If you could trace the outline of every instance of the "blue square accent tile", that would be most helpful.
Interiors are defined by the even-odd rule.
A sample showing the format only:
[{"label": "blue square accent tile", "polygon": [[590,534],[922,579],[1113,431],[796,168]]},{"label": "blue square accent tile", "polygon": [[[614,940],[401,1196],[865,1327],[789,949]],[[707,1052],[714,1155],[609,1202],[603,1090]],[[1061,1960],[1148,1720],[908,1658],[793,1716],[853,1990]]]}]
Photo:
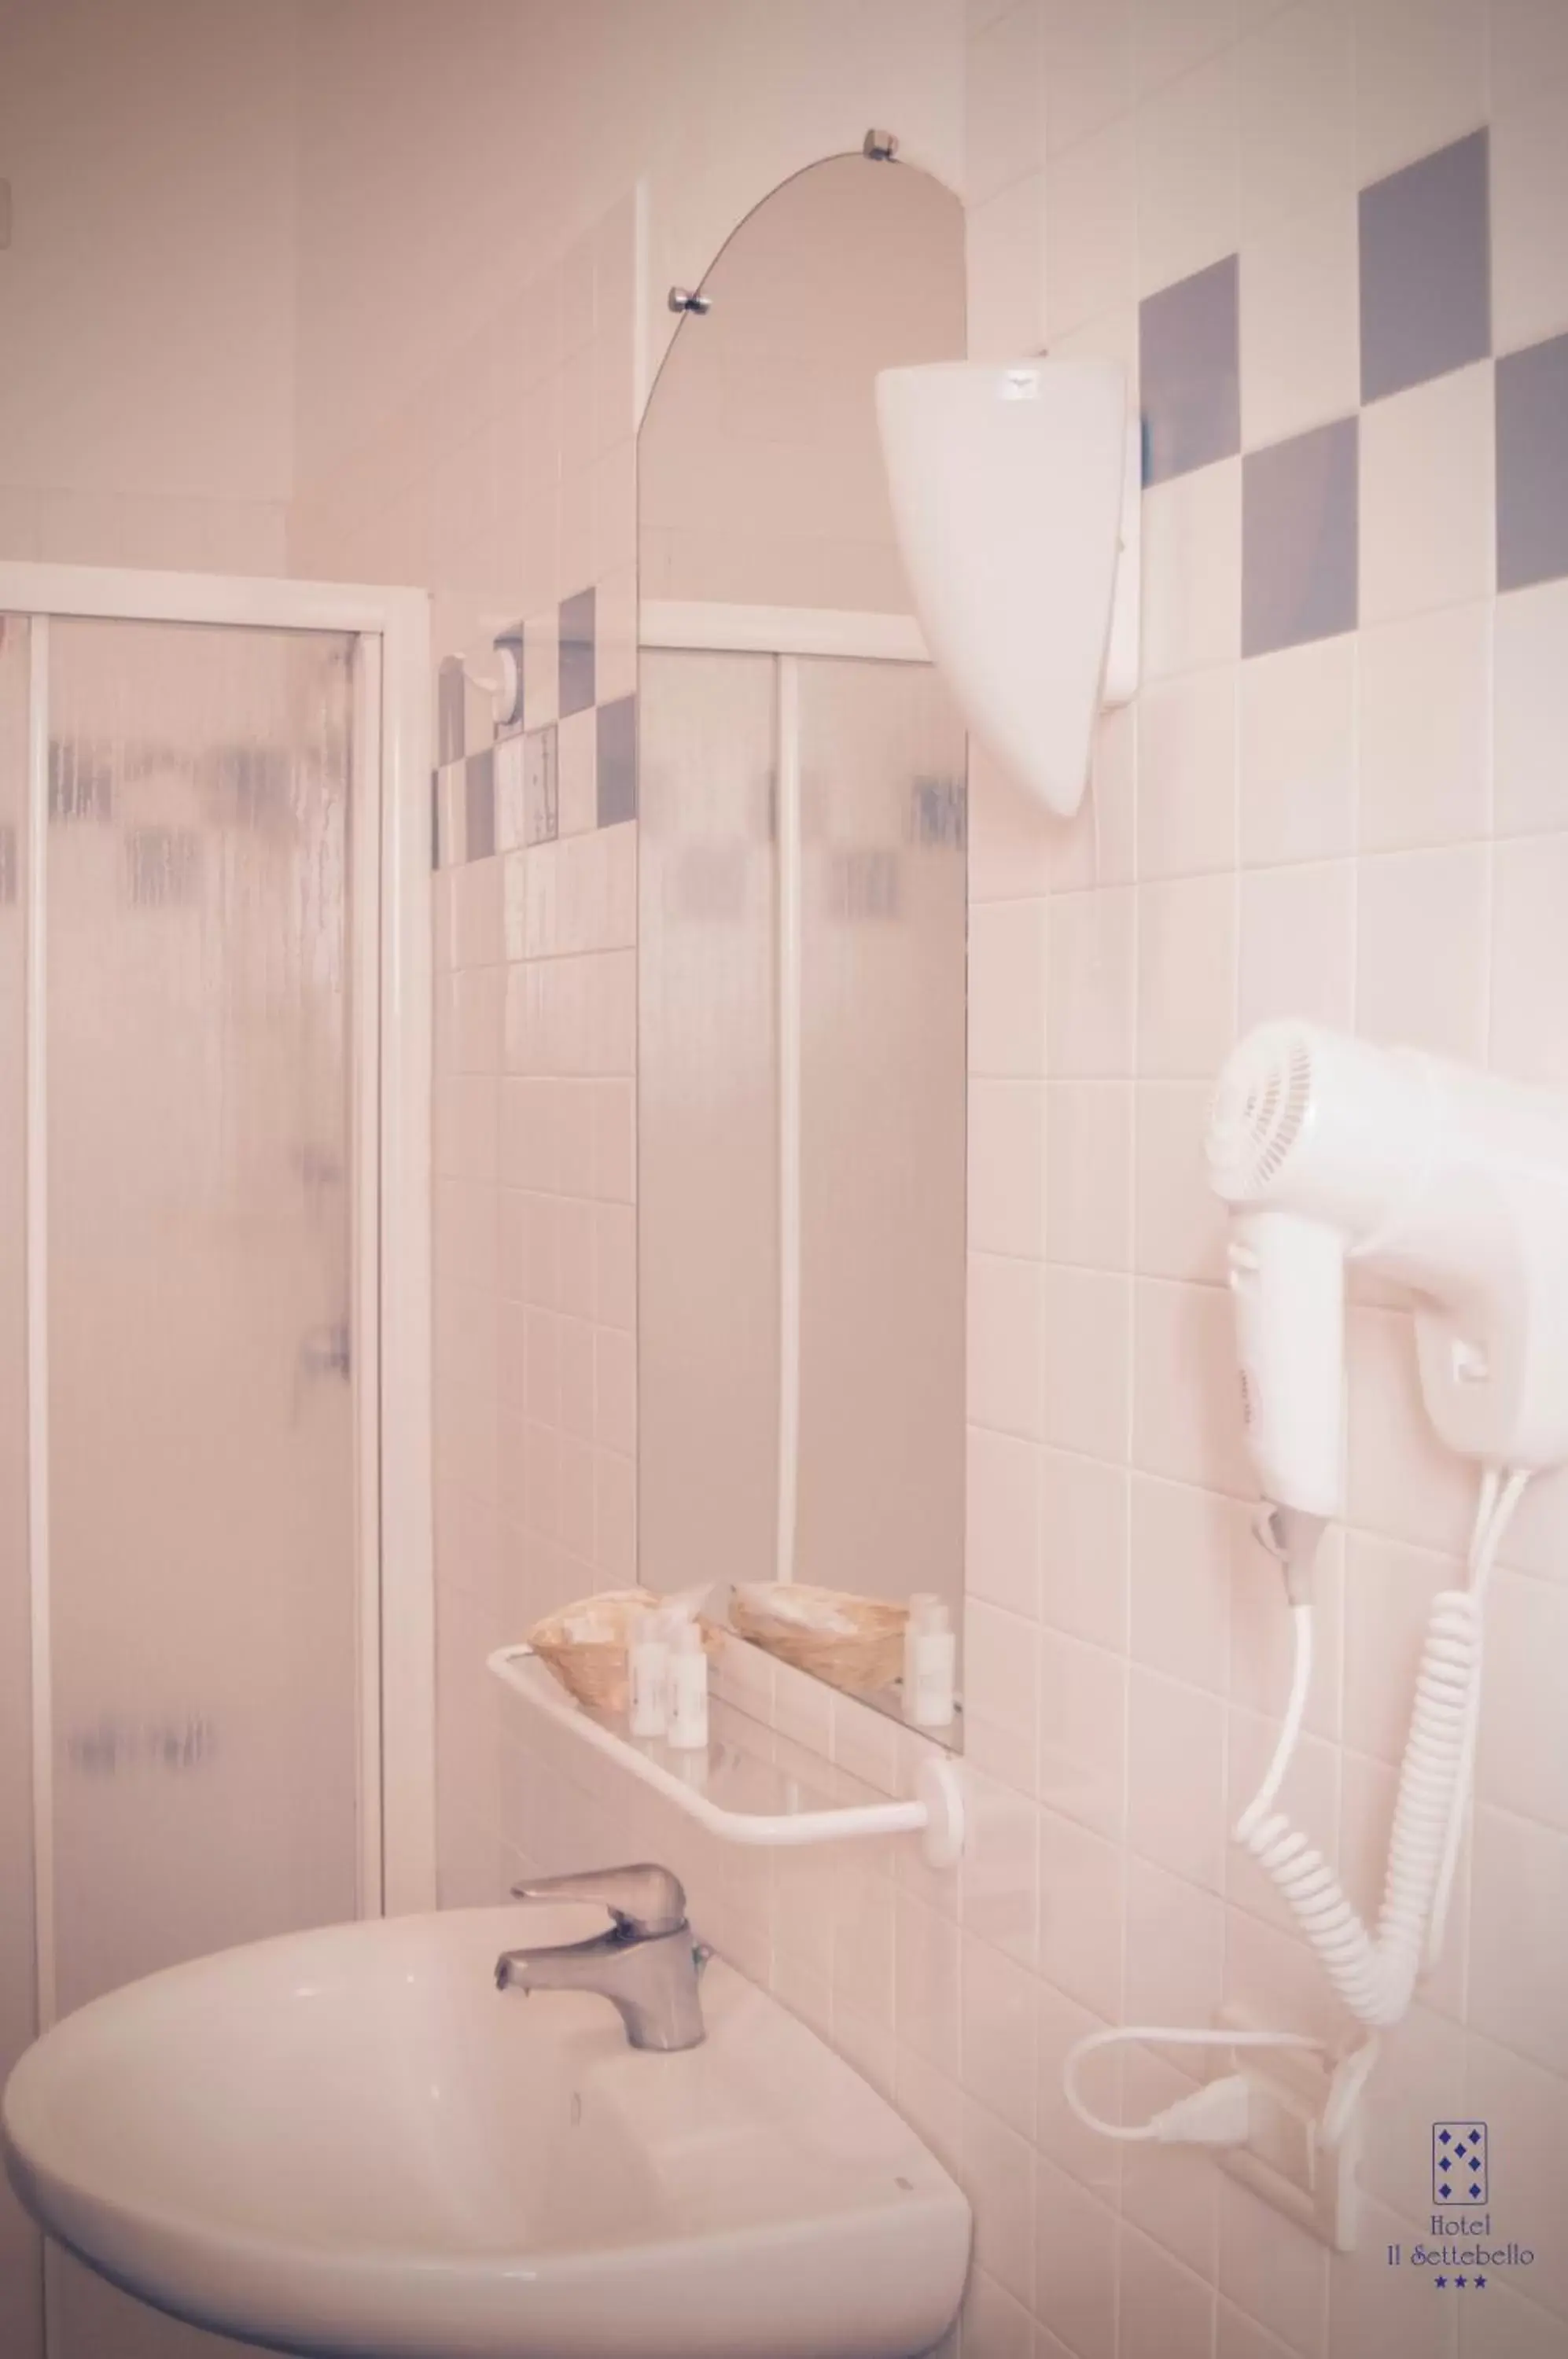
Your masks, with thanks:
[{"label": "blue square accent tile", "polygon": [[1497,364],[1497,584],[1501,591],[1568,576],[1568,334],[1505,355]]},{"label": "blue square accent tile", "polygon": [[1358,515],[1358,439],[1356,419],[1350,417],[1244,456],[1243,462],[1243,543],[1242,636],[1244,656],[1252,656],[1352,630],[1357,622]]},{"label": "blue square accent tile", "polygon": [[1241,446],[1240,422],[1237,257],[1234,255],[1143,299],[1139,310],[1139,362],[1142,396],[1145,484],[1154,484],[1236,453]]},{"label": "blue square accent tile", "polygon": [[1491,349],[1488,136],[1483,129],[1361,190],[1359,201],[1359,267],[1362,400],[1370,402],[1486,357]]},{"label": "blue square accent tile", "polygon": [[558,733],[555,723],[525,734],[523,786],[524,802],[524,842],[530,844],[557,838],[559,828],[558,764]]},{"label": "blue square accent tile", "polygon": [[495,805],[493,748],[466,756],[464,788],[465,832],[465,858],[469,861],[490,856],[495,850]]},{"label": "blue square accent tile", "polygon": [[437,691],[437,759],[441,766],[463,758],[465,752],[465,689],[462,660],[455,657],[443,658],[438,669]]},{"label": "blue square accent tile", "polygon": [[561,601],[559,607],[559,715],[562,718],[593,705],[595,695],[595,592],[591,588]]},{"label": "blue square accent tile", "polygon": [[601,827],[630,820],[637,816],[637,700],[634,693],[600,707],[596,716],[596,818]]}]

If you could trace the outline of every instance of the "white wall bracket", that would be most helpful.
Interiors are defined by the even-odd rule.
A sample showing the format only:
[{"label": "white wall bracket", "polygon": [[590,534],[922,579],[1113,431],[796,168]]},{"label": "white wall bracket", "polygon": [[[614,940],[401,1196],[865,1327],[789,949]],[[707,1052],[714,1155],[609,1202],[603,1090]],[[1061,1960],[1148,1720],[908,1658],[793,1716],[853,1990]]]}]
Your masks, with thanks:
[{"label": "white wall bracket", "polygon": [[811,1785],[805,1785],[796,1747],[788,1768],[768,1756],[771,1734],[732,1706],[714,1700],[709,1715],[713,1734],[706,1751],[674,1751],[661,1741],[633,1739],[612,1719],[576,1703],[527,1646],[499,1649],[487,1658],[489,1670],[542,1715],[610,1759],[723,1841],[755,1847],[794,1847],[905,1833],[919,1835],[927,1864],[939,1869],[955,1864],[964,1846],[965,1817],[961,1777],[953,1761],[934,1751],[919,1765],[913,1795],[899,1799],[880,1796],[826,1760],[811,1764]]},{"label": "white wall bracket", "polygon": [[[1335,2066],[1328,2058],[1309,2049],[1246,2045],[1230,2051],[1230,2068],[1247,2080],[1249,2126],[1246,2143],[1216,2151],[1221,2168],[1332,2249],[1346,2253],[1356,2248],[1357,2220],[1356,2172],[1362,2136],[1358,2104],[1332,2137],[1327,2130],[1335,2084]],[[1217,2028],[1256,2033],[1260,2028],[1244,2010],[1227,2003],[1214,2017]]]}]

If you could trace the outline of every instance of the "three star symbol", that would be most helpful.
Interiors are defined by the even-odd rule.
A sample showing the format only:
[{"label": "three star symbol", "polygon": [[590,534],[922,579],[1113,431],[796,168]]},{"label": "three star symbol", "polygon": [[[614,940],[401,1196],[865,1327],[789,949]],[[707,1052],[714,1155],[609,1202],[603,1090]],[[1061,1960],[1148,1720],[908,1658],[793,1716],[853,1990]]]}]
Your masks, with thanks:
[{"label": "three star symbol", "polygon": [[1478,2274],[1470,2278],[1461,2273],[1451,2280],[1446,2275],[1439,2274],[1433,2281],[1438,2288],[1447,2288],[1451,2282],[1455,2288],[1462,2289],[1470,2285],[1475,2289],[1485,2289],[1488,2279],[1483,2275]]}]

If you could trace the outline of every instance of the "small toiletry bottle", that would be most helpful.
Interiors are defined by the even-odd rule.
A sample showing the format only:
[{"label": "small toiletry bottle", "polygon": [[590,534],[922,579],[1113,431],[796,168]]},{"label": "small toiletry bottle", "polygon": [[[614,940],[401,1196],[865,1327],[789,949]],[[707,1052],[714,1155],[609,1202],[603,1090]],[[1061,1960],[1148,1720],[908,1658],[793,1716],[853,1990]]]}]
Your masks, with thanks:
[{"label": "small toiletry bottle", "polygon": [[932,1614],[940,1610],[941,1601],[935,1593],[912,1593],[909,1599],[903,1636],[902,1707],[905,1719],[912,1721],[916,1681],[916,1640],[920,1632],[927,1626]]},{"label": "small toiletry bottle", "polygon": [[669,1716],[670,1652],[663,1636],[659,1617],[655,1612],[640,1612],[632,1618],[628,1653],[629,1732],[634,1737],[659,1737],[666,1734]]},{"label": "small toiletry bottle", "polygon": [[668,1742],[673,1749],[693,1750],[708,1745],[708,1667],[700,1627],[693,1620],[683,1621],[674,1632],[669,1656],[669,1695]]},{"label": "small toiletry bottle", "polygon": [[912,1725],[931,1729],[950,1726],[954,1716],[956,1639],[946,1607],[938,1602],[928,1613],[915,1636],[912,1692],[906,1705],[906,1715]]}]

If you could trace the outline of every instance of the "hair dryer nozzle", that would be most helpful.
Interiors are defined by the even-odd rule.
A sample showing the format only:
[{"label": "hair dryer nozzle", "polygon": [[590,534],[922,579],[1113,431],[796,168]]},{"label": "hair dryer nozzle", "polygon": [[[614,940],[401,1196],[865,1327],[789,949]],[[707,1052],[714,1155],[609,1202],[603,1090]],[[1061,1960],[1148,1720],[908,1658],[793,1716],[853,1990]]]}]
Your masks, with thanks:
[{"label": "hair dryer nozzle", "polygon": [[1281,1203],[1340,1226],[1353,1248],[1365,1247],[1422,1185],[1432,1151],[1436,1102],[1431,1061],[1410,1050],[1388,1049],[1289,1018],[1258,1027],[1238,1044],[1221,1071],[1212,1105],[1206,1149],[1212,1184],[1220,1197],[1236,1207]]}]

